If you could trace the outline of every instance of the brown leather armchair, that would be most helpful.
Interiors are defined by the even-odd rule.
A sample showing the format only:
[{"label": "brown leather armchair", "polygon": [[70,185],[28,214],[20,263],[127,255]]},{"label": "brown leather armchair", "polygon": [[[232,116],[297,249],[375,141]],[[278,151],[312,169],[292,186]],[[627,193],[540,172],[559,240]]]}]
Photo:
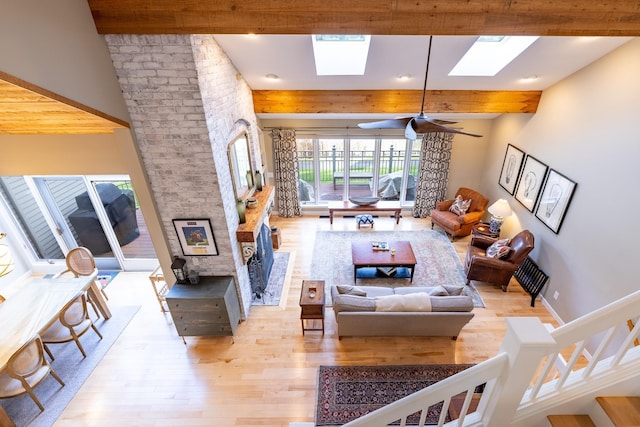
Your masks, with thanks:
[{"label": "brown leather armchair", "polygon": [[465,270],[467,277],[467,285],[472,280],[492,283],[501,286],[502,290],[506,292],[510,280],[512,276],[534,247],[534,236],[529,230],[523,230],[514,236],[509,243],[510,250],[506,258],[502,259],[487,257],[485,253],[487,248],[496,240],[487,237],[478,235],[473,236],[466,255],[465,266]]},{"label": "brown leather armchair", "polygon": [[437,202],[435,208],[431,212],[432,230],[435,223],[442,228],[453,237],[457,237],[466,236],[470,234],[473,225],[481,221],[487,207],[489,200],[481,194],[471,189],[462,187],[457,191],[455,196],[461,195],[464,201],[471,199],[471,203],[466,213],[460,216],[455,213],[448,211],[453,203],[454,199]]}]

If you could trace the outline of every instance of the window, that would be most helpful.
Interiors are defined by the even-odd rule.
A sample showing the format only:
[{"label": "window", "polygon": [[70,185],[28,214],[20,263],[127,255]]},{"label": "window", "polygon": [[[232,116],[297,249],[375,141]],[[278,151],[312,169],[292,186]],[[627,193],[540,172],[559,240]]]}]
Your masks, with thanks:
[{"label": "window", "polygon": [[415,192],[419,168],[421,140],[412,141],[404,139],[378,136],[324,136],[307,137],[303,135],[303,131],[298,131],[297,145],[298,149],[300,203],[307,206],[320,205],[333,200],[346,200],[350,197],[359,196],[378,196],[385,200],[399,200],[402,205],[412,205],[415,200]]}]

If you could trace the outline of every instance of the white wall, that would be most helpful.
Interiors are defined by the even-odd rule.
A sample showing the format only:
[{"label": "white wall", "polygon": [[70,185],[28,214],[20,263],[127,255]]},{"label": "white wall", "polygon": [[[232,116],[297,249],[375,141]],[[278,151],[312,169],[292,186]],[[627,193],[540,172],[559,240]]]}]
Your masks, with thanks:
[{"label": "white wall", "polygon": [[88,4],[86,0],[60,0],[52,1],[30,0],[0,0],[0,70],[26,81],[123,120],[129,121],[128,114],[103,38],[97,34]]},{"label": "white wall", "polygon": [[[484,177],[483,188],[490,199],[507,198],[515,214],[507,219],[503,227],[504,234],[511,235],[521,229],[530,229],[536,237],[536,248],[532,256],[551,277],[544,293],[545,298],[564,321],[569,321],[634,291],[640,288],[634,267],[638,251],[634,238],[636,217],[640,204],[635,187],[640,180],[640,143],[640,78],[640,39],[635,39],[544,92],[537,113],[533,116],[508,115],[495,120],[487,167],[491,172]],[[507,142],[511,143],[576,182],[577,188],[559,233],[555,234],[497,184]],[[556,290],[560,293],[557,301],[551,297]]]}]

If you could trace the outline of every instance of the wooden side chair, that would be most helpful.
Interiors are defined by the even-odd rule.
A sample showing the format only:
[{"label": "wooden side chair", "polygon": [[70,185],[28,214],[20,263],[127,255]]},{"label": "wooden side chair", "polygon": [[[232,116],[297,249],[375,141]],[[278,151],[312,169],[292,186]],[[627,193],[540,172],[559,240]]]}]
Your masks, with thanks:
[{"label": "wooden side chair", "polygon": [[[93,274],[97,274],[97,270],[94,257],[90,250],[85,247],[78,247],[70,250],[66,257],[67,270],[64,271],[55,276],[58,277],[67,273],[72,273],[75,277],[84,276],[89,276]],[[89,298],[88,300],[97,316],[100,317],[100,314],[94,301]],[[100,284],[98,284],[99,289],[106,300],[108,300],[108,296]]]},{"label": "wooden side chair", "polygon": [[41,336],[44,344],[44,348],[53,361],[54,357],[46,344],[55,344],[68,342],[74,340],[83,356],[86,357],[86,353],[79,339],[85,333],[92,328],[101,340],[102,336],[89,315],[87,308],[87,302],[85,294],[83,294],[65,306],[58,318]]},{"label": "wooden side chair", "polygon": [[53,369],[47,360],[44,355],[44,346],[41,338],[37,336],[18,350],[8,361],[6,369],[0,376],[0,399],[15,397],[27,393],[43,412],[44,407],[37,397],[34,392],[34,388],[44,380],[50,373],[63,387],[65,384]]}]

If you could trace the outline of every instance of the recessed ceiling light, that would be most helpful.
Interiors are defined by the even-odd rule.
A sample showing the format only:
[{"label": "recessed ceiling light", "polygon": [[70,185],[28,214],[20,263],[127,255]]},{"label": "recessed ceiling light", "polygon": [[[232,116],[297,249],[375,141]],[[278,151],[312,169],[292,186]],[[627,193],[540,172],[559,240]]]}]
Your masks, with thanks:
[{"label": "recessed ceiling light", "polygon": [[538,79],[540,77],[537,75],[532,75],[525,77],[521,79],[521,81],[526,83],[528,82],[532,82]]},{"label": "recessed ceiling light", "polygon": [[403,81],[408,80],[412,77],[411,74],[404,73],[406,74],[401,74],[397,76],[398,79]]},{"label": "recessed ceiling light", "polygon": [[271,74],[266,74],[265,77],[266,78],[270,80],[278,80],[279,78],[279,76],[275,74],[273,74],[269,73]]}]

